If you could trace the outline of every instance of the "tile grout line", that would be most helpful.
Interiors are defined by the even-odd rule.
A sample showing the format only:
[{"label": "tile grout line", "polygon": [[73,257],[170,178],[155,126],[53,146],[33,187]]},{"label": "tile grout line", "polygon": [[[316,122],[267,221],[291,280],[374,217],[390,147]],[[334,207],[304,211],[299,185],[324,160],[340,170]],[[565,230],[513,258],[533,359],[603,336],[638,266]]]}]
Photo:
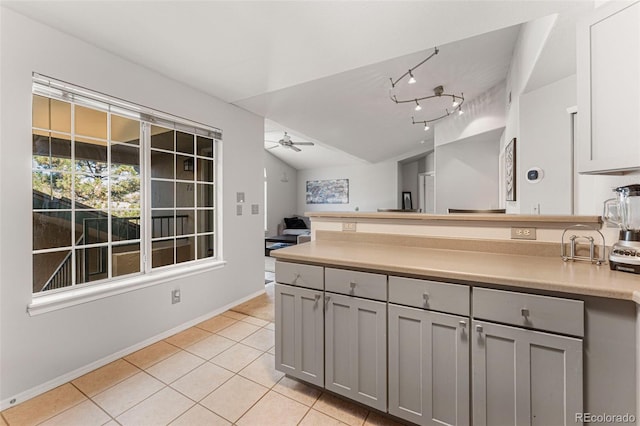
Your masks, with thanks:
[{"label": "tile grout line", "polygon": [[[110,419],[115,421],[115,418],[113,417],[101,406],[88,395],[84,392],[77,386],[74,383],[70,382],[69,383],[73,386],[81,393],[86,397],[88,401],[89,401],[107,415]],[[116,384],[119,383],[127,379],[125,379],[121,381],[116,383]],[[110,386],[109,388],[105,389],[105,390],[109,389],[114,386]],[[139,373],[135,373],[134,375],[137,374]],[[132,376],[129,377],[133,377],[133,374]]]},{"label": "tile grout line", "polygon": [[[185,412],[198,405],[215,414],[219,415],[171,386],[171,384],[189,374],[206,363],[209,363],[233,374],[230,378],[226,380],[200,400],[201,401],[236,375],[266,388],[267,392],[241,415],[240,418],[246,414],[253,406],[272,390],[278,394],[294,401],[299,402],[281,394],[273,389],[279,380],[270,387],[268,387],[249,378],[238,374],[243,370],[265,354],[273,355],[269,353],[273,346],[265,350],[251,346],[242,342],[251,336],[264,329],[274,332],[269,328],[273,322],[264,319],[241,313],[246,316],[239,320],[235,318],[223,315],[223,313],[219,315],[234,320],[234,322],[214,332],[199,327],[195,324],[193,327],[211,334],[197,340],[184,348],[167,341],[166,338],[117,359],[111,362],[122,360],[137,370],[131,375],[110,385],[94,395],[90,396],[73,383],[73,380],[67,382],[85,398],[73,405],[46,418],[37,424],[48,421],[57,416],[70,410],[87,401],[89,401],[101,411],[105,413],[110,420],[120,424],[116,419],[118,417],[129,411],[168,387],[194,403]],[[94,398],[100,395],[134,376],[142,372],[162,384],[162,387],[116,416],[113,416],[102,407]],[[146,370],[178,354],[182,351],[203,361],[202,363],[186,372],[179,377],[169,383],[164,382]],[[261,352],[258,356],[241,368],[238,372],[234,372],[211,361],[216,357],[233,347],[237,344],[241,344],[245,347]],[[178,350],[178,351],[158,360],[143,368],[124,358],[143,350],[159,342],[163,342]],[[215,355],[210,360],[189,351],[185,349],[214,335],[228,340],[233,342],[232,346]],[[220,335],[217,333],[240,322],[251,325],[258,328],[238,341],[225,336]],[[246,321],[242,321],[248,318],[254,318],[266,323],[263,325],[259,325]],[[4,412],[0,412],[0,416],[5,423],[10,424]],[[85,374],[90,374],[103,367],[100,367]],[[185,413],[183,411],[176,419]]]}]

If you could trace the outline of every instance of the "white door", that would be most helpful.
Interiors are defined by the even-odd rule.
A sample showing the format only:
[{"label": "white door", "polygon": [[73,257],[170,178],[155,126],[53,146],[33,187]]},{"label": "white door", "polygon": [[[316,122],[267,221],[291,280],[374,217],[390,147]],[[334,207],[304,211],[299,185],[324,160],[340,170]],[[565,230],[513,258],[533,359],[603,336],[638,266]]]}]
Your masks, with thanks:
[{"label": "white door", "polygon": [[432,171],[427,173],[423,173],[419,175],[419,207],[421,212],[425,213],[434,214],[435,212],[435,176]]}]

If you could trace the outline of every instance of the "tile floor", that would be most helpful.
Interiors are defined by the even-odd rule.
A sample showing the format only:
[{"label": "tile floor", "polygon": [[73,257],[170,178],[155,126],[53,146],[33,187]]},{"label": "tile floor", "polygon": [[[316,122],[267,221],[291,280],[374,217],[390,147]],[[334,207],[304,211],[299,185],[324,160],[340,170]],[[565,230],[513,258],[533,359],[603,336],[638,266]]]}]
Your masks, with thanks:
[{"label": "tile floor", "polygon": [[63,426],[118,425],[152,426],[161,425],[304,425],[389,425],[398,424],[383,416],[287,377],[274,369],[274,323],[231,310],[124,357],[37,397],[2,412],[0,418],[0,425],[59,425]]}]

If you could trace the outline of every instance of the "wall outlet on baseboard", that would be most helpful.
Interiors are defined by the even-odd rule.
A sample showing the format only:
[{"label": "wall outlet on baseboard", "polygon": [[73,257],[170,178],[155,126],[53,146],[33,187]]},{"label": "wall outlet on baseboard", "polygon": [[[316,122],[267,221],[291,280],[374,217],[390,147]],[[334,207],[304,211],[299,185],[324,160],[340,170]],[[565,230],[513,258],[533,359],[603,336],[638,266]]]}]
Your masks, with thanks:
[{"label": "wall outlet on baseboard", "polygon": [[174,291],[173,289],[171,294],[172,300],[172,304],[175,304],[180,302],[181,300],[181,294],[180,289],[175,289]]},{"label": "wall outlet on baseboard", "polygon": [[356,230],[356,222],[343,222],[342,225],[342,231],[346,231],[355,232]]},{"label": "wall outlet on baseboard", "polygon": [[528,227],[511,227],[511,239],[516,239],[535,240],[537,239],[536,234],[536,228]]}]

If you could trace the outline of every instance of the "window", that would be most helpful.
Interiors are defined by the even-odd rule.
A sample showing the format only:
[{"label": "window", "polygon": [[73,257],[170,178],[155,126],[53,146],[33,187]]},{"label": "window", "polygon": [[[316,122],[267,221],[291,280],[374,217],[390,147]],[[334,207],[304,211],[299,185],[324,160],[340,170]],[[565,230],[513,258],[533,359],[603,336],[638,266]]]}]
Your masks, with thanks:
[{"label": "window", "polygon": [[170,116],[38,76],[34,76],[32,124],[33,252],[33,293],[39,293],[142,273],[179,264],[216,259],[216,143],[222,137],[219,130]]}]

